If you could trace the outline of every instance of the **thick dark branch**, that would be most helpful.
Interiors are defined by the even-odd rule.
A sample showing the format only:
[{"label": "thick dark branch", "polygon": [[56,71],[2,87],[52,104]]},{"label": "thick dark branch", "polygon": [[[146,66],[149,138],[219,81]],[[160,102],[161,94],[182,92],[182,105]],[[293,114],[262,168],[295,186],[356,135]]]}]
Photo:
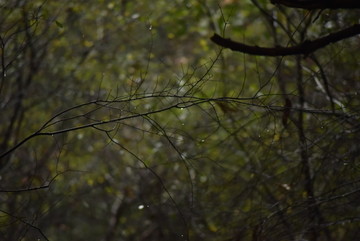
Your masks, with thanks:
[{"label": "thick dark branch", "polygon": [[211,38],[212,41],[218,45],[232,50],[253,55],[266,56],[276,56],[299,55],[307,55],[321,48],[323,48],[331,43],[334,43],[344,39],[352,37],[360,33],[360,24],[355,24],[355,25],[340,31],[328,35],[324,37],[313,40],[308,40],[296,46],[290,47],[278,47],[268,48],[264,47],[252,46],[237,42],[230,39],[226,39],[215,33]]},{"label": "thick dark branch", "polygon": [[360,1],[358,0],[271,0],[271,3],[276,4],[280,4],[288,7],[295,8],[310,9],[308,10],[315,9],[347,9],[360,8]]}]

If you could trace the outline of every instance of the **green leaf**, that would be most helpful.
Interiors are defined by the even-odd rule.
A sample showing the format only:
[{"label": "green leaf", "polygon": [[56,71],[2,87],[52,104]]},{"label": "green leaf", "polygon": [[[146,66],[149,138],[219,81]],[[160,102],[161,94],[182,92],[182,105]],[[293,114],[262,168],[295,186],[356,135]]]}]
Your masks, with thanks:
[{"label": "green leaf", "polygon": [[56,20],[55,21],[56,25],[60,28],[63,28],[64,27],[62,23]]}]

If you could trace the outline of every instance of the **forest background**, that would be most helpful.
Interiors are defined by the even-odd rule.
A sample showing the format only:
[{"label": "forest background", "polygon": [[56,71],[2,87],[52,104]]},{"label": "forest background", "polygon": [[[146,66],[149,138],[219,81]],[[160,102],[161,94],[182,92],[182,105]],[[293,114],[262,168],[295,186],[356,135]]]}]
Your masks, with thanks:
[{"label": "forest background", "polygon": [[0,102],[0,240],[131,240],[135,241],[168,240],[356,240],[360,238],[359,222],[360,218],[359,134],[360,102],[360,45],[359,4],[355,1],[331,1],[243,0],[183,0],[121,1],[103,0],[89,1],[14,0],[0,2],[0,55],[1,59]]}]

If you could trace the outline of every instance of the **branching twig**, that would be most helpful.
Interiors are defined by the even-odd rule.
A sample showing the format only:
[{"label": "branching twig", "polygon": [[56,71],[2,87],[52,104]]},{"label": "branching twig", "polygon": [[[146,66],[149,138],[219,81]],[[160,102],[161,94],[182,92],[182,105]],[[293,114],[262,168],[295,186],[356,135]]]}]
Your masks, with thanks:
[{"label": "branching twig", "polygon": [[[166,95],[155,95],[153,96],[141,96],[137,98],[124,100],[116,100],[102,101],[100,100],[87,103],[76,106],[63,111],[51,118],[38,130],[28,136],[4,152],[0,154],[0,159],[5,157],[35,137],[44,136],[52,136],[70,132],[84,129],[97,127],[112,123],[120,122],[126,120],[139,118],[171,110],[171,109],[188,108],[211,102],[228,102],[241,105],[257,107],[263,109],[281,112],[285,110],[283,106],[274,106],[252,103],[254,99],[260,98],[263,96],[239,98],[231,97],[206,98],[186,96]],[[45,131],[50,126],[52,126],[53,122],[60,122],[55,118],[60,118],[61,116],[91,104],[105,104],[102,108],[111,108],[110,104],[113,104],[121,102],[137,101],[146,98],[174,98],[179,100],[175,103],[161,108],[138,113],[133,113],[129,115],[112,118],[105,120],[97,120],[77,126],[51,131]],[[300,108],[293,108],[290,110],[294,112],[303,111],[301,112],[322,115],[328,115],[346,119],[349,118],[358,118],[357,115],[352,115],[342,112],[334,112],[327,110],[323,110]]]},{"label": "branching twig", "polygon": [[47,241],[49,241],[49,239],[47,237],[39,227],[33,225],[33,224],[26,221],[19,217],[17,217],[3,210],[0,210],[0,212],[1,212],[17,220],[18,221],[19,221],[32,228],[38,231],[43,238]]}]

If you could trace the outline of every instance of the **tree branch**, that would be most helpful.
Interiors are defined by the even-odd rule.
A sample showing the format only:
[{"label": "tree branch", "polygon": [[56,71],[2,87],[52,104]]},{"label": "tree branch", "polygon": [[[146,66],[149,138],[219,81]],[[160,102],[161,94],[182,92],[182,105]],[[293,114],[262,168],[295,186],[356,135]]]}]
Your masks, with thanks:
[{"label": "tree branch", "polygon": [[295,8],[299,8],[311,10],[314,9],[347,9],[360,8],[360,1],[358,0],[331,0],[333,1],[325,0],[271,0],[271,3],[276,4],[280,4],[288,7]]},{"label": "tree branch", "polygon": [[216,44],[225,48],[228,48],[234,51],[245,53],[252,55],[267,56],[271,56],[273,57],[278,56],[297,55],[301,54],[308,55],[313,52],[328,45],[354,36],[360,34],[360,24],[355,24],[350,27],[328,35],[324,37],[313,40],[307,40],[300,44],[292,47],[276,47],[270,48],[264,47],[252,46],[241,43],[234,41],[229,38],[224,38],[219,35],[215,33],[210,39]]}]

